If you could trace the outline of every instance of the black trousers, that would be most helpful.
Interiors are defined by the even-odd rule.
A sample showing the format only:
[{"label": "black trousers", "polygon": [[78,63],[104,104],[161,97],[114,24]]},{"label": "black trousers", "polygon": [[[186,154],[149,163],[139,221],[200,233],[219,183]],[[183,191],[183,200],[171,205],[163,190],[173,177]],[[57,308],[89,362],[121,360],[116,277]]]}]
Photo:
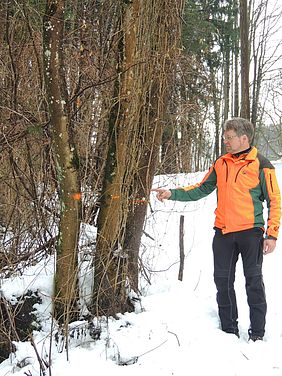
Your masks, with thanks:
[{"label": "black trousers", "polygon": [[266,304],[265,291],[262,273],[263,251],[263,233],[261,229],[257,228],[247,230],[223,235],[220,229],[215,229],[215,235],[213,241],[214,267],[214,279],[217,290],[217,300],[222,330],[231,333],[238,334],[238,313],[234,286],[236,264],[240,253],[242,258],[246,287],[247,299],[250,311],[250,330],[253,335],[263,336],[265,331],[265,319],[267,306]]}]

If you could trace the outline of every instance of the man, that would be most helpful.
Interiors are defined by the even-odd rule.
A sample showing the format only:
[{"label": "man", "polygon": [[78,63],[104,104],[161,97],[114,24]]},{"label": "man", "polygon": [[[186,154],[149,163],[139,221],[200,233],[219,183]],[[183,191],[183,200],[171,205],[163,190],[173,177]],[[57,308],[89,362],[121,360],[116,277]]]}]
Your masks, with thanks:
[{"label": "man", "polygon": [[[161,201],[167,199],[181,201],[194,201],[206,196],[217,188],[217,203],[215,223],[214,227],[215,231],[213,242],[214,266],[214,279],[217,290],[217,301],[222,330],[228,333],[233,333],[239,337],[237,304],[234,287],[235,275],[235,269],[239,254],[241,254],[246,285],[247,298],[250,311],[250,320],[249,339],[254,341],[263,339],[265,331],[266,302],[262,271],[263,254],[271,253],[275,248],[279,229],[281,212],[280,201],[280,193],[273,165],[251,145],[254,134],[253,125],[247,120],[240,118],[234,118],[225,122],[223,138],[227,153],[216,160],[204,178],[199,184],[182,188],[168,190],[160,188],[152,190],[157,192],[157,199]],[[263,202],[267,201],[268,215],[266,232],[264,240]]]}]

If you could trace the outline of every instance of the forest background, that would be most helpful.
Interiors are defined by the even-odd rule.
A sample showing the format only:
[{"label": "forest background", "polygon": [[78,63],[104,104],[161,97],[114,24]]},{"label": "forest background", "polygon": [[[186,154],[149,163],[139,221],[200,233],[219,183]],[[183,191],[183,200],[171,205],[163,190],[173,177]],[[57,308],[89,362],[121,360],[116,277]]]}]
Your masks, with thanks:
[{"label": "forest background", "polygon": [[[150,280],[150,274],[143,265],[139,250],[149,203],[150,188],[155,175],[202,171],[223,152],[222,137],[222,123],[230,116],[240,116],[250,119],[256,128],[255,144],[269,159],[282,158],[281,105],[281,12],[278,2],[247,0],[220,1],[162,0],[97,0],[17,1],[5,0],[0,9],[0,161],[0,281],[22,273],[28,267],[51,255],[55,255],[53,310],[54,323],[68,336],[69,323],[83,317],[91,321],[93,317],[112,316],[133,310],[140,293],[138,286],[140,274]],[[15,304],[0,296],[1,327],[0,331],[1,357],[5,358],[13,348],[12,340],[30,338],[31,328],[19,318],[37,295],[30,291]],[[92,288],[86,290],[81,283],[85,261],[93,272]],[[89,225],[95,227],[97,234],[95,241],[85,241],[85,228]]]}]

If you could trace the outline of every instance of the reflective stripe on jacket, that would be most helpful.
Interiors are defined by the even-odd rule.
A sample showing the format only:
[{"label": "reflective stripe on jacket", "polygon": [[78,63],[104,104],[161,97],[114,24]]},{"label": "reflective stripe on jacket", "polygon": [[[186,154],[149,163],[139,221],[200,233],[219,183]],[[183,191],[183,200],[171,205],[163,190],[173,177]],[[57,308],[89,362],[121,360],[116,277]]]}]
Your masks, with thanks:
[{"label": "reflective stripe on jacket", "polygon": [[268,209],[267,229],[266,230],[267,236],[277,238],[279,229],[281,213],[281,207],[280,192],[273,165],[253,147],[248,154],[242,154],[237,158],[229,153],[218,158],[200,183],[195,185],[171,190],[172,194],[169,200],[186,201],[194,201],[202,198],[206,196],[217,188],[217,207],[215,211],[216,216],[215,221],[215,227],[222,229],[223,233],[235,232],[257,227],[264,228],[263,207],[263,202],[266,201]]}]

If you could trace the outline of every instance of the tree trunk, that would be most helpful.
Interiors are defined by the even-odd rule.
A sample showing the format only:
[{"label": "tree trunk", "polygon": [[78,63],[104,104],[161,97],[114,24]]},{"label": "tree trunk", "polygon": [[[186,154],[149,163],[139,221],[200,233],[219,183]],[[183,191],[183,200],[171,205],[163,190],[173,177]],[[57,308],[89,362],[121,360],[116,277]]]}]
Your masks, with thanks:
[{"label": "tree trunk", "polygon": [[122,312],[132,309],[128,303],[126,292],[127,256],[121,249],[123,242],[129,197],[130,173],[129,157],[135,150],[129,151],[132,146],[129,142],[135,124],[130,117],[134,103],[132,99],[134,79],[133,73],[136,45],[136,24],[138,20],[139,0],[135,0],[130,4],[120,4],[120,32],[121,36],[117,42],[118,78],[115,83],[113,104],[109,118],[109,145],[101,197],[101,206],[98,217],[98,233],[95,257],[94,261],[95,269],[93,303],[92,312],[97,315],[114,315],[118,312]]},{"label": "tree trunk", "polygon": [[[177,48],[180,37],[180,30],[179,15],[183,10],[183,1],[176,4],[170,0],[164,1],[161,0],[155,1],[153,5],[148,0],[143,14],[140,34],[143,35],[148,31],[151,37],[150,50],[151,59],[142,70],[142,74],[144,82],[143,87],[149,85],[147,90],[143,91],[147,100],[146,100],[140,119],[141,130],[139,134],[140,144],[139,161],[132,185],[133,200],[133,204],[127,218],[126,232],[125,236],[124,247],[127,250],[129,258],[129,268],[128,272],[130,287],[138,292],[138,259],[143,227],[150,195],[150,190],[159,159],[159,153],[162,140],[163,126],[166,113],[168,107],[169,95],[172,91],[171,87],[175,70],[175,60],[178,53]],[[143,57],[142,48],[143,43],[141,39],[139,46],[139,53]],[[173,35],[170,30],[174,30]]]},{"label": "tree trunk", "polygon": [[240,116],[249,120],[250,118],[250,109],[249,86],[249,25],[248,4],[248,0],[240,0],[240,33],[241,49],[240,47],[241,55],[241,107]]},{"label": "tree trunk", "polygon": [[224,66],[223,71],[224,69],[224,103],[223,116],[223,120],[224,122],[228,119],[230,107],[229,105],[230,101],[230,45],[229,38],[227,35],[226,40],[226,42],[224,54],[224,60],[223,62]]},{"label": "tree trunk", "polygon": [[234,56],[234,106],[233,115],[234,117],[238,117],[239,115],[239,82],[238,63],[238,49],[235,49]]},{"label": "tree trunk", "polygon": [[193,115],[188,114],[186,119],[180,124],[181,132],[181,137],[177,144],[178,148],[176,156],[179,160],[178,164],[179,164],[179,172],[188,173],[192,171],[192,161],[193,157],[191,150],[192,148],[193,136],[195,133],[195,129],[192,129],[196,126],[193,123]]},{"label": "tree trunk", "polygon": [[123,4],[121,15],[121,38],[118,43],[119,69],[119,79],[116,83],[116,90],[113,100],[115,104],[112,108],[110,119],[110,142],[106,167],[106,171],[101,198],[101,207],[98,218],[98,235],[95,259],[95,269],[93,307],[93,312],[97,315],[114,315],[118,312],[134,309],[128,298],[128,287],[138,291],[138,257],[139,249],[150,190],[158,159],[161,141],[164,115],[167,101],[167,63],[175,54],[175,43],[171,44],[170,37],[172,28],[169,22],[179,17],[177,12],[170,16],[173,3],[169,0],[141,1],[135,0],[130,3]]},{"label": "tree trunk", "polygon": [[[149,201],[150,191],[152,184],[155,171],[157,166],[162,136],[162,122],[160,121],[164,114],[163,101],[160,103],[160,98],[165,99],[161,90],[162,83],[156,79],[151,88],[149,98],[151,98],[150,102],[146,103],[146,108],[150,109],[149,120],[148,126],[144,127],[140,133],[142,142],[140,145],[141,150],[139,163],[132,184],[132,203],[127,217],[125,238],[124,243],[124,248],[128,254],[129,267],[128,274],[130,286],[134,291],[138,292],[138,259],[143,227],[147,209],[147,204]],[[146,124],[147,112],[145,108],[144,118],[141,118],[141,123]]]},{"label": "tree trunk", "polygon": [[[253,31],[252,40],[253,49],[252,53],[253,67],[252,99],[251,112],[251,121],[255,128],[256,128],[258,113],[259,102],[261,89],[264,73],[264,66],[266,61],[267,47],[267,43],[269,35],[269,31],[267,27],[267,16],[268,0],[259,9],[259,10],[254,18],[252,27]],[[261,31],[257,37],[257,30],[260,24]],[[262,26],[261,23],[261,16],[263,16],[262,21]]]},{"label": "tree trunk", "polygon": [[[230,39],[228,34],[226,37],[223,56],[223,72],[224,76],[223,89],[223,124],[221,125],[222,131],[223,133],[223,125],[224,123],[228,118],[230,110],[230,57],[231,53],[230,48]],[[225,147],[224,145],[223,138],[221,138],[220,145],[221,154]]]},{"label": "tree trunk", "polygon": [[161,154],[160,173],[163,174],[168,174],[179,173],[178,161],[177,154],[177,133],[175,123],[168,119],[164,128],[162,136],[161,150]]},{"label": "tree trunk", "polygon": [[215,134],[215,138],[214,155],[214,159],[218,158],[220,154],[220,103],[219,94],[217,86],[217,81],[214,68],[212,65],[212,61],[209,65],[210,69],[210,76],[212,92],[212,98],[214,110],[214,114]]},{"label": "tree trunk", "polygon": [[54,307],[54,314],[58,321],[63,323],[67,323],[77,317],[78,286],[77,281],[77,254],[80,224],[81,198],[78,175],[78,158],[76,154],[72,139],[65,74],[63,59],[64,13],[64,0],[47,0],[44,21],[43,38],[44,36],[44,60],[45,80],[51,124],[51,132],[52,138],[53,154],[56,164],[59,189],[60,209],[60,215],[59,234],[57,248]]}]

